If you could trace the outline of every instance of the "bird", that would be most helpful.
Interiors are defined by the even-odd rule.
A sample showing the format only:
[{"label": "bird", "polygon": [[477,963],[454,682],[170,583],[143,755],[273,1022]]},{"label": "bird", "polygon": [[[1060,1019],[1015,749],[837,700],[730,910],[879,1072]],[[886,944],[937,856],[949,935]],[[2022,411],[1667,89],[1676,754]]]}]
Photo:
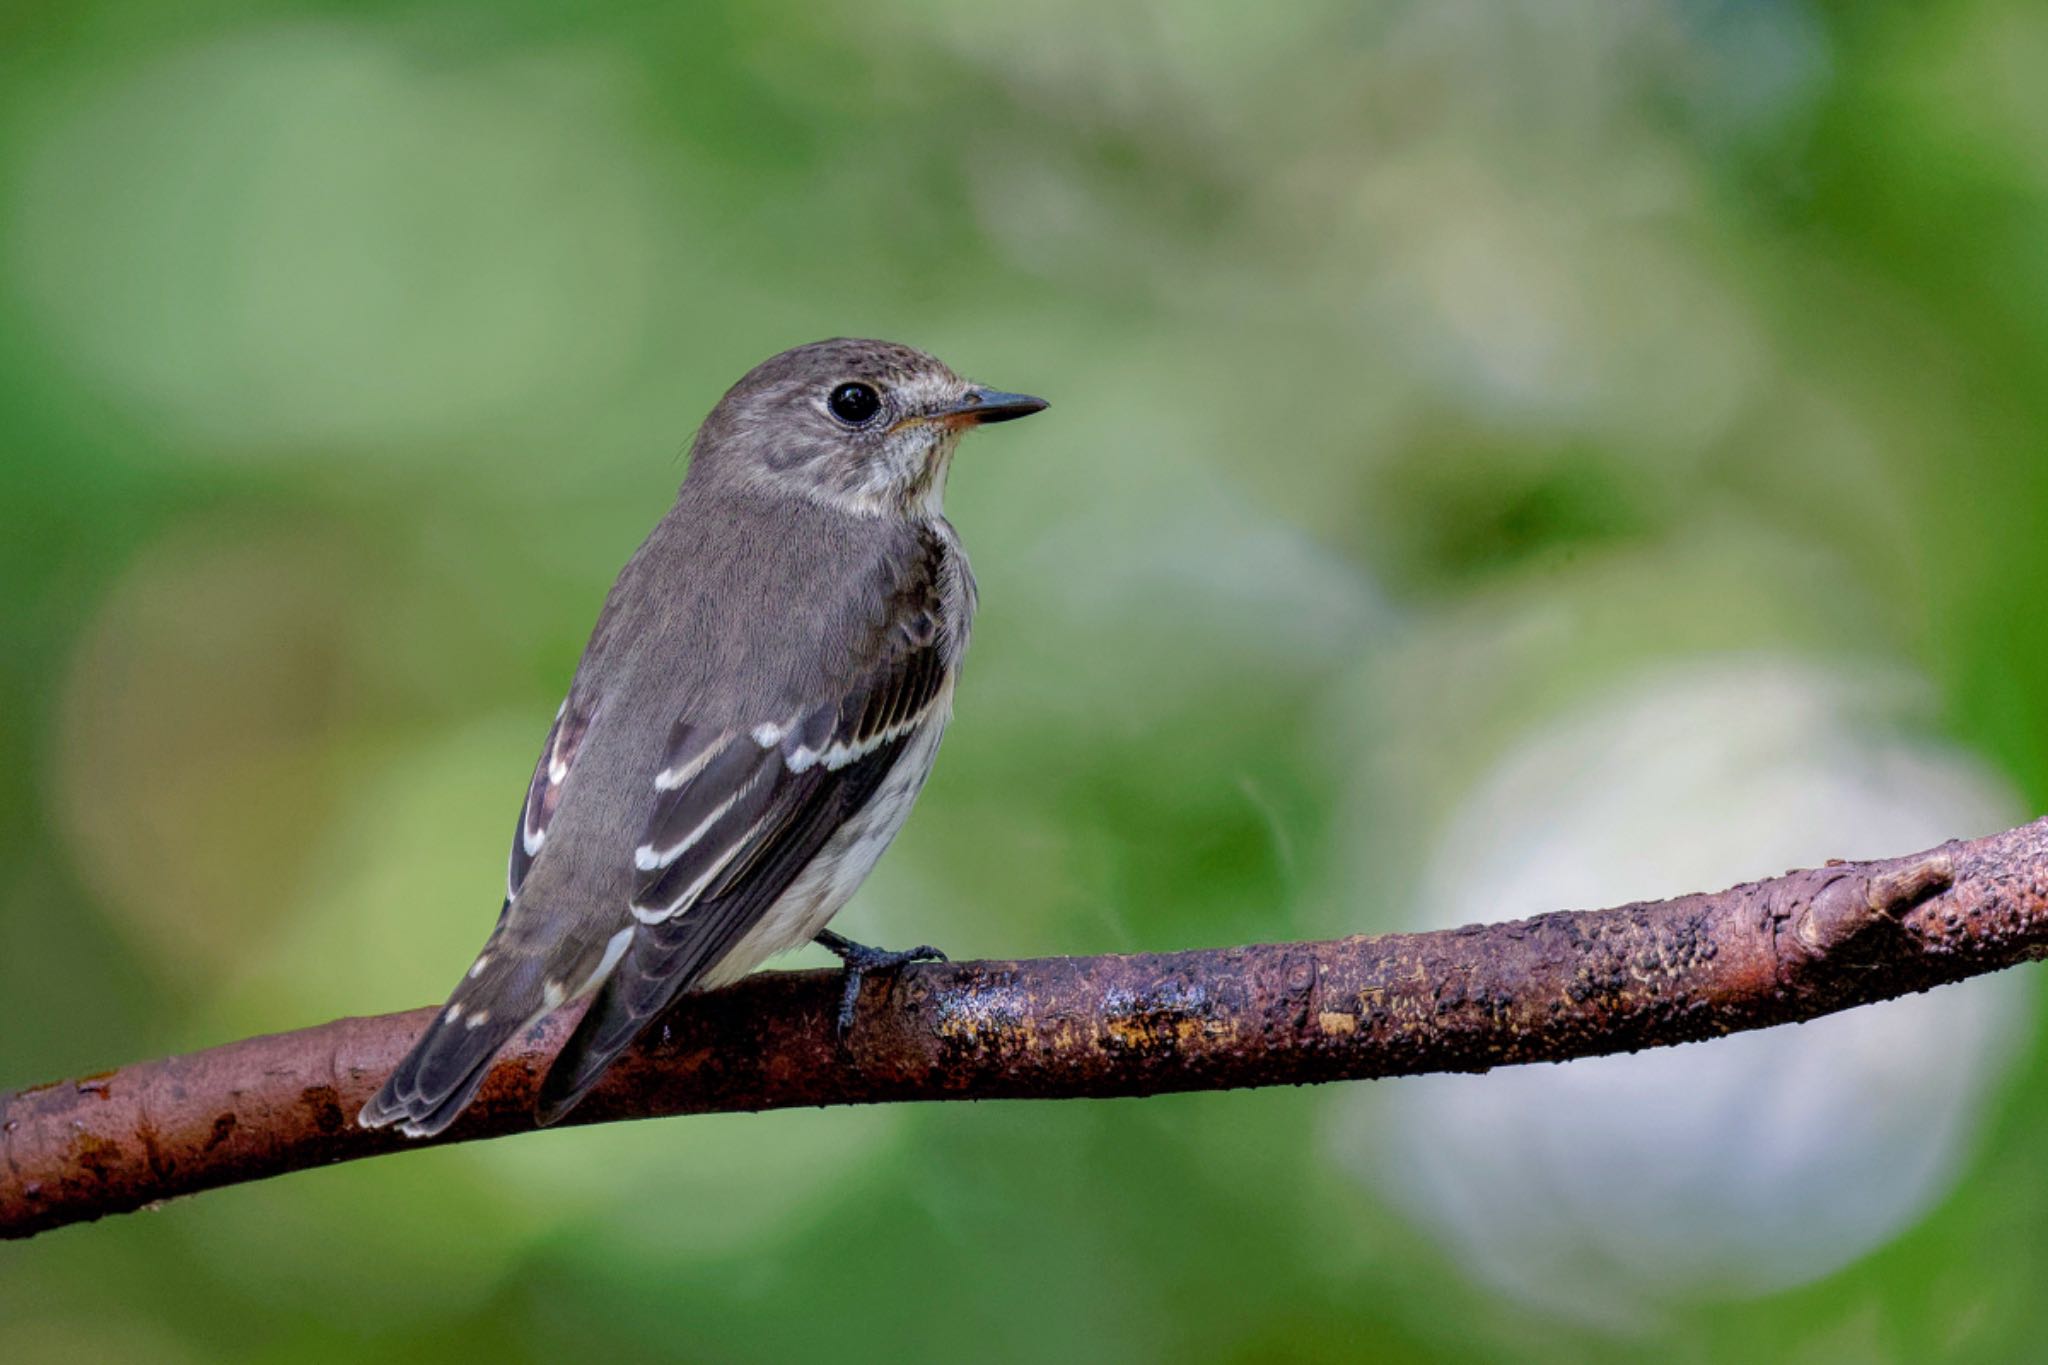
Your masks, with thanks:
[{"label": "bird", "polygon": [[930,354],[892,342],[839,338],[793,348],[760,363],[722,396],[698,430],[675,502],[618,574],[544,743],[520,810],[498,922],[444,1005],[359,1116],[359,1124],[424,1138],[443,1132],[472,1103],[500,1049],[534,1023],[579,999],[590,1003],[541,1081],[534,1114],[542,1126],[559,1120],[590,1092],[620,1053],[684,993],[729,984],[775,954],[815,940],[840,956],[846,972],[837,1023],[843,1040],[864,974],[944,956],[928,945],[897,953],[852,942],[826,928],[902,827],[930,772],[947,723],[977,601],[975,578],[942,503],[954,451],[965,431],[1046,409],[1044,399],[967,382]]}]

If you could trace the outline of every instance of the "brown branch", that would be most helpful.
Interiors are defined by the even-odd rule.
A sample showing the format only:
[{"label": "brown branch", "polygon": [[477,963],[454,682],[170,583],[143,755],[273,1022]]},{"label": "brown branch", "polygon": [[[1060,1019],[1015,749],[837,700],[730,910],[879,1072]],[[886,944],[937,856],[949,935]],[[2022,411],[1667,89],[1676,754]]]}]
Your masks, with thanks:
[{"label": "brown branch", "polygon": [[[684,1003],[616,1067],[570,1122],[594,1122],[699,1112],[918,1100],[1132,1096],[1449,1071],[1640,1049],[1814,1017],[2048,955],[2048,818],[2008,832],[1899,859],[1807,870],[1713,894],[1450,931],[1162,954],[917,966],[894,982],[870,982],[845,1050],[833,1042],[836,972],[766,973]],[[352,1118],[429,1017],[416,1012],[340,1021],[0,1097],[0,1235],[18,1237],[218,1186],[391,1151],[408,1140],[355,1127]],[[534,1090],[570,1019],[536,1027],[498,1063],[474,1108],[441,1141],[476,1140],[530,1129]]]}]

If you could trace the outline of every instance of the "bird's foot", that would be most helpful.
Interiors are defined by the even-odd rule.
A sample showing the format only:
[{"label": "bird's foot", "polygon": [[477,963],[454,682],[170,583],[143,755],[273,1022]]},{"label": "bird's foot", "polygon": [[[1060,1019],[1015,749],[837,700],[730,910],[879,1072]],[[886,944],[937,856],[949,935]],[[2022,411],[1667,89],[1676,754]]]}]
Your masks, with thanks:
[{"label": "bird's foot", "polygon": [[912,963],[927,961],[943,962],[949,960],[945,953],[927,944],[905,950],[884,950],[856,943],[833,931],[822,930],[813,941],[840,957],[845,969],[841,998],[836,1020],[837,1037],[843,1044],[851,1028],[862,983],[869,973],[890,973]]}]

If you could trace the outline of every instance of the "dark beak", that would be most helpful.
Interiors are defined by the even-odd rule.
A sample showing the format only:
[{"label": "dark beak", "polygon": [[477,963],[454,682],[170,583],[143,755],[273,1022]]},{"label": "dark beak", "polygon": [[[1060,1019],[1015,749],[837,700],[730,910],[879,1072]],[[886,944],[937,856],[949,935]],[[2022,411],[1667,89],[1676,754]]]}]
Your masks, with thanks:
[{"label": "dark beak", "polygon": [[1045,400],[1029,395],[976,387],[971,390],[959,403],[936,414],[940,420],[959,425],[981,425],[1014,420],[1042,411],[1049,406]]}]

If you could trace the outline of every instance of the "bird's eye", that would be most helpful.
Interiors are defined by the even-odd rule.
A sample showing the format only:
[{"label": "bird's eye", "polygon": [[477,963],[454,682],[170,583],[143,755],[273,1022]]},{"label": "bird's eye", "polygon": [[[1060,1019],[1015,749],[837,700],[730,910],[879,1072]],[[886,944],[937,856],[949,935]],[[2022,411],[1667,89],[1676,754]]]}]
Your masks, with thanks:
[{"label": "bird's eye", "polygon": [[881,404],[880,397],[874,388],[864,383],[850,382],[837,386],[829,396],[828,406],[833,415],[844,423],[857,426],[868,421],[879,411]]}]

